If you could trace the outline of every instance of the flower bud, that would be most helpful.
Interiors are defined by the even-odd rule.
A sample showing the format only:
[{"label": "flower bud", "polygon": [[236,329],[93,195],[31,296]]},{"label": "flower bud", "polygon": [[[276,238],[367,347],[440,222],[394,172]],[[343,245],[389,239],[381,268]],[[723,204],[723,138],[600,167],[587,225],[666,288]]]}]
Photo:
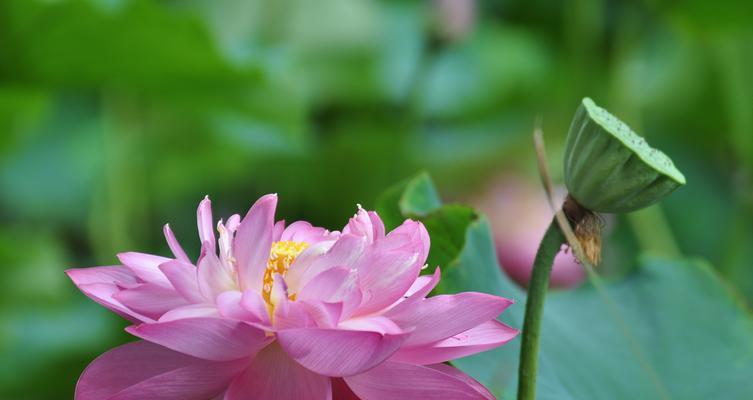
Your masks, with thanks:
[{"label": "flower bud", "polygon": [[646,207],[658,201],[685,183],[685,177],[674,165],[670,158],[660,151],[650,147],[645,140],[634,132],[624,123],[604,109],[598,106],[589,98],[584,98],[574,117],[567,137],[564,164],[565,182],[569,193],[578,204],[593,212],[622,213],[633,211]]}]

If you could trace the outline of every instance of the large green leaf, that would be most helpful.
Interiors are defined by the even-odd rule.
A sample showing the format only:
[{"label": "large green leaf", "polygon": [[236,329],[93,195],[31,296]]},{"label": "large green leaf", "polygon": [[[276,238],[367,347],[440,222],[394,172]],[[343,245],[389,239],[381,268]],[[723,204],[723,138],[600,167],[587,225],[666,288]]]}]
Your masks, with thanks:
[{"label": "large green leaf", "polygon": [[[753,320],[735,296],[704,262],[693,260],[666,260],[643,258],[639,270],[617,282],[604,283],[600,290],[590,283],[576,290],[550,293],[547,300],[543,324],[538,383],[539,399],[706,399],[711,398],[748,399],[753,391]],[[444,259],[441,291],[452,292],[473,290],[487,292],[519,300],[501,317],[505,322],[517,328],[522,326],[524,293],[499,271],[487,219],[454,206],[445,206],[424,217],[433,243],[453,242],[456,252],[432,248],[432,252],[439,251]],[[458,360],[453,363],[499,394],[513,397],[515,390],[519,339],[493,351]],[[437,230],[435,223],[440,214],[443,218],[467,219],[467,224],[443,225]],[[458,229],[464,232],[464,241],[457,246]]]},{"label": "large green leaf", "polygon": [[422,173],[414,177],[405,180],[393,186],[383,193],[377,201],[376,207],[387,227],[392,228],[396,227],[405,218],[413,218],[424,217],[429,213],[436,210],[441,206],[441,202],[430,178],[427,173]]}]

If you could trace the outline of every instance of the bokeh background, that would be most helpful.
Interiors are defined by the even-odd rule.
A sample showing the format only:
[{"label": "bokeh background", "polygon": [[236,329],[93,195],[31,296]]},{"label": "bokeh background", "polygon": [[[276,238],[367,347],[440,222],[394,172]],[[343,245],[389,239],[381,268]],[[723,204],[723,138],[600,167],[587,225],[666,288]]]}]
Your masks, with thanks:
[{"label": "bokeh background", "polygon": [[[689,182],[659,206],[609,220],[602,273],[609,279],[631,271],[638,253],[699,256],[708,259],[749,304],[753,304],[753,75],[753,27],[750,1],[678,2],[600,0],[534,1],[198,0],[1,0],[0,13],[0,399],[70,399],[76,379],[88,362],[106,349],[130,339],[121,330],[127,324],[81,295],[62,272],[65,268],[115,264],[117,251],[167,252],[160,229],[168,221],[191,254],[198,254],[194,214],[199,199],[211,194],[218,217],[244,211],[261,193],[280,193],[280,215],[290,221],[302,218],[338,230],[359,203],[369,207],[386,187],[423,169],[430,172],[444,199],[474,203],[489,214],[499,238],[542,236],[541,212],[514,212],[541,200],[530,136],[534,118],[541,114],[554,176],[560,182],[562,146],[571,116],[583,95],[594,98],[671,156]],[[571,276],[564,286],[580,282]]]}]

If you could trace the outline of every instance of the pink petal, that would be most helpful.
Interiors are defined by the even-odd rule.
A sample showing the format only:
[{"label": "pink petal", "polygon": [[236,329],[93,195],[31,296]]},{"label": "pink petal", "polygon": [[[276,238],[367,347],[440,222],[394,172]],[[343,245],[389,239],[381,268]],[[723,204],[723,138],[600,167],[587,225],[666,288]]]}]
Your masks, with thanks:
[{"label": "pink petal", "polygon": [[122,290],[121,285],[132,287],[138,284],[136,278],[129,269],[121,266],[107,266],[105,267],[97,267],[78,269],[71,269],[64,271],[84,294],[96,302],[113,311],[131,322],[151,322],[153,319],[130,309],[112,296]]},{"label": "pink petal", "polygon": [[390,361],[424,365],[440,363],[485,351],[499,346],[513,339],[519,332],[515,329],[509,327],[498,321],[492,320],[481,324],[464,332],[440,341],[415,347],[403,347],[391,357]]},{"label": "pink petal", "polygon": [[177,260],[175,261],[168,261],[158,267],[167,278],[178,293],[190,302],[202,302],[206,299],[200,294],[197,276],[197,267]]},{"label": "pink petal", "polygon": [[105,399],[122,390],[144,380],[182,367],[200,365],[209,363],[180,353],[174,352],[161,346],[142,341],[136,341],[115,348],[101,355],[90,364],[81,375],[76,387],[76,399]]},{"label": "pink petal", "polygon": [[125,328],[129,333],[148,341],[159,344],[176,351],[207,360],[220,361],[232,360],[251,356],[269,343],[270,338],[266,337],[264,331],[242,322],[217,318],[192,318],[172,321],[138,325]]},{"label": "pink petal", "polygon": [[273,229],[273,241],[280,241],[281,239],[282,234],[285,229],[285,220],[280,220],[275,223]]},{"label": "pink petal", "polygon": [[274,312],[274,316],[272,329],[277,332],[289,329],[296,329],[301,328],[316,327],[317,323],[304,307],[300,303],[294,302],[288,302],[275,308]]},{"label": "pink petal", "polygon": [[128,269],[121,266],[100,266],[102,267],[79,268],[69,269],[65,271],[66,273],[76,285],[99,283],[111,283],[119,285],[134,285],[138,282],[134,274]]},{"label": "pink petal", "polygon": [[378,316],[372,316],[355,318],[344,321],[339,324],[340,329],[377,332],[381,334],[399,334],[404,332],[401,328],[387,317],[376,315]]},{"label": "pink petal", "polygon": [[241,361],[225,362],[229,366],[209,366],[185,367],[162,374],[136,384],[112,396],[107,400],[183,400],[187,399],[202,400],[215,396],[225,388],[230,380],[242,370]]},{"label": "pink petal", "polygon": [[472,387],[482,395],[486,399],[495,399],[494,395],[484,386],[480,383],[468,375],[464,373],[458,369],[450,365],[444,364],[435,364],[433,365],[428,365],[428,367],[450,376],[467,384]]},{"label": "pink petal", "polygon": [[273,237],[274,216],[277,200],[276,194],[269,194],[262,197],[253,205],[238,227],[233,246],[237,265],[241,289],[252,289],[261,290],[264,275]]},{"label": "pink petal", "polygon": [[300,303],[315,322],[317,327],[326,328],[335,328],[339,323],[343,308],[342,303],[332,303],[314,300],[296,301]]},{"label": "pink petal", "polygon": [[[291,267],[286,277],[286,280],[294,293],[302,288],[313,278],[330,268],[337,267],[342,267],[350,269],[356,261],[361,255],[366,244],[365,238],[352,235],[342,235],[324,252],[318,251],[318,246],[313,246],[299,256]],[[330,242],[321,242],[323,245]]]},{"label": "pink petal", "polygon": [[356,268],[358,269],[360,286],[364,296],[362,303],[356,314],[361,315],[373,313],[383,309],[391,305],[401,298],[416,280],[428,254],[428,234],[422,223],[406,220],[403,224],[366,249],[363,255],[357,262]]},{"label": "pink petal", "polygon": [[419,262],[422,266],[425,265],[430,249],[430,237],[426,229],[423,224],[419,222],[418,236],[417,240],[421,245],[421,250],[419,258]]},{"label": "pink petal", "polygon": [[136,312],[147,316],[153,319],[158,319],[165,313],[173,309],[184,306],[189,304],[187,300],[173,289],[150,283],[145,283],[130,289],[122,290],[112,295],[117,300],[127,307]]},{"label": "pink petal", "polygon": [[373,229],[373,235],[375,239],[377,239],[385,236],[385,227],[381,219],[375,211],[368,211],[368,215]]},{"label": "pink petal", "polygon": [[348,277],[351,273],[350,269],[343,267],[335,267],[327,270],[319,274],[309,281],[297,294],[297,299],[304,300],[316,300],[333,301],[332,296],[345,282]]},{"label": "pink petal", "polygon": [[351,234],[363,237],[367,240],[367,243],[372,243],[376,240],[384,236],[385,230],[383,223],[376,213],[372,211],[368,212],[359,206],[359,209],[355,215],[350,219],[348,223],[343,229],[343,234]]},{"label": "pink petal", "polygon": [[359,375],[343,378],[349,387],[360,399],[367,400],[442,400],[448,399],[465,400],[494,399],[494,396],[479,384],[455,369],[451,371],[443,367],[436,368],[427,366],[421,366],[392,362],[386,362],[376,367]]},{"label": "pink petal", "polygon": [[324,376],[318,375],[302,367],[287,356],[277,344],[272,344],[259,352],[245,372],[232,381],[226,395],[225,400],[273,399],[278,400],[331,400],[331,390],[330,379]]},{"label": "pink petal", "polygon": [[159,318],[158,322],[164,322],[182,319],[194,318],[211,317],[219,318],[220,316],[216,306],[207,304],[192,304],[168,311]]},{"label": "pink petal", "polygon": [[238,214],[232,214],[228,219],[225,225],[226,229],[230,232],[231,232],[235,233],[237,230],[240,224],[240,215]]},{"label": "pink petal", "polygon": [[220,259],[206,247],[206,241],[204,251],[202,251],[203,255],[198,264],[198,284],[199,290],[205,299],[213,302],[219,294],[229,290],[235,290],[237,287],[234,277],[234,272],[230,268],[220,261]]},{"label": "pink petal", "polygon": [[266,303],[260,294],[254,290],[247,290],[242,293],[240,304],[243,308],[247,310],[260,319],[260,323],[266,325],[270,325],[269,314]]},{"label": "pink petal", "polygon": [[406,297],[412,296],[416,294],[421,298],[425,298],[436,285],[441,278],[441,272],[438,266],[432,275],[422,275],[417,278],[405,294]]},{"label": "pink petal", "polygon": [[409,253],[400,250],[396,251],[382,252],[378,250],[367,251],[368,255],[359,260],[358,267],[359,285],[363,293],[363,298],[356,315],[364,315],[373,313],[383,309],[396,302],[409,288],[419,275],[421,264],[417,263],[418,253]]},{"label": "pink petal", "polygon": [[411,220],[407,220],[387,235],[385,239],[396,238],[392,241],[399,245],[402,243],[401,249],[412,251],[417,251],[419,254],[417,262],[421,267],[425,264],[430,248],[430,239],[427,231],[425,227],[421,222]]},{"label": "pink petal", "polygon": [[287,285],[283,277],[278,273],[274,273],[273,277],[273,281],[269,298],[270,303],[275,306],[283,302],[287,302],[289,297]]},{"label": "pink petal", "polygon": [[309,314],[308,310],[301,302],[291,301],[285,296],[279,296],[275,304],[273,321],[274,329],[279,332],[283,330],[317,326],[316,322],[313,317]]},{"label": "pink petal", "polygon": [[343,305],[341,319],[351,318],[360,305],[362,303],[363,295],[360,289],[357,285],[357,274],[351,274],[351,278],[336,292],[332,295],[332,302],[341,302]]},{"label": "pink petal", "polygon": [[192,264],[190,260],[185,252],[177,240],[174,234],[169,225],[170,224],[165,224],[163,228],[163,232],[169,247],[172,252],[177,260],[181,261],[187,264]]},{"label": "pink petal", "polygon": [[308,270],[312,263],[319,259],[323,255],[329,251],[335,242],[336,241],[323,241],[308,247],[300,254],[296,258],[286,275],[285,279],[290,289],[294,293],[301,289],[301,280],[304,273]]},{"label": "pink petal", "polygon": [[204,196],[206,197],[201,201],[197,210],[197,223],[200,241],[203,244],[208,242],[208,251],[212,253],[216,253],[216,243],[213,219],[211,206],[211,202],[208,196]]},{"label": "pink petal", "polygon": [[327,241],[329,232],[324,228],[312,226],[309,222],[303,221],[296,221],[291,224],[286,228],[285,228],[280,237],[281,241],[305,242],[309,244],[314,244],[326,239]]},{"label": "pink petal", "polygon": [[168,258],[144,253],[132,252],[125,252],[117,255],[122,264],[129,268],[136,276],[146,282],[156,284],[164,287],[171,288],[171,284],[161,271],[159,265],[172,260]]},{"label": "pink petal", "polygon": [[398,314],[408,309],[425,298],[437,285],[441,277],[441,272],[438,266],[432,276],[419,276],[401,299],[387,311],[387,314]]},{"label": "pink petal", "polygon": [[391,356],[400,346],[408,334],[384,335],[375,332],[355,331],[335,329],[307,328],[283,330],[277,333],[278,342],[289,355],[303,366],[317,373],[328,376],[345,376],[357,374],[372,368]]},{"label": "pink petal", "polygon": [[[260,309],[256,305],[251,308],[246,308],[242,303],[242,301],[244,294],[238,291],[228,291],[219,295],[216,300],[218,309],[221,315],[226,318],[264,324],[268,323],[268,314],[265,307]],[[257,293],[258,298],[263,302],[258,294]]]},{"label": "pink petal", "polygon": [[134,323],[147,322],[151,322],[155,319],[132,310],[113,297],[122,290],[114,284],[104,284],[94,283],[81,285],[78,287],[83,293],[101,305],[113,311],[122,317]]},{"label": "pink petal", "polygon": [[121,346],[107,352],[92,362],[82,374],[76,387],[75,400],[127,399],[184,400],[204,400],[222,392],[234,376],[242,370],[246,362],[211,362],[190,357],[151,343],[140,341]]},{"label": "pink petal", "polygon": [[362,296],[357,281],[357,271],[350,270],[342,267],[335,267],[324,271],[309,281],[303,289],[297,295],[297,299],[307,301],[312,301],[316,300],[331,303],[337,303],[342,305],[342,309],[339,315],[343,318],[348,318],[357,309],[361,302]]},{"label": "pink petal", "polygon": [[[219,244],[219,258],[224,264],[228,264],[232,263],[233,253],[232,245],[235,233],[239,224],[240,218],[238,214],[234,214],[228,219],[227,224],[223,224],[222,220],[218,221],[217,226],[217,230],[219,233],[218,246]],[[205,254],[210,253],[206,247],[202,247],[202,258]]]},{"label": "pink petal", "polygon": [[513,302],[511,300],[483,293],[471,292],[464,292],[453,295],[441,295],[424,299],[413,306],[399,313],[393,313],[389,312],[385,314],[405,330],[414,329],[413,333],[406,341],[405,346],[412,346],[429,343],[448,338],[457,334],[468,330],[487,321],[494,319],[506,309]]},{"label": "pink petal", "polygon": [[328,269],[334,267],[342,267],[350,269],[363,253],[366,243],[364,237],[355,236],[346,234],[340,236],[336,242],[332,245],[326,253],[315,259],[305,271],[300,284],[304,286],[307,282]]}]

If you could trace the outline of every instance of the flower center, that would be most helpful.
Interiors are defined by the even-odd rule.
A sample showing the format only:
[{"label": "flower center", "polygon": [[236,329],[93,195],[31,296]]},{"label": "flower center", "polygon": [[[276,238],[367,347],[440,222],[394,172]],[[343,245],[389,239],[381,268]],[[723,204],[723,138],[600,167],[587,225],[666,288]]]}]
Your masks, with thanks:
[{"label": "flower center", "polygon": [[263,280],[263,289],[262,294],[265,301],[269,304],[271,304],[270,298],[274,280],[274,273],[284,276],[298,255],[302,252],[309,246],[307,242],[285,241],[277,241],[272,244],[268,261]]}]

